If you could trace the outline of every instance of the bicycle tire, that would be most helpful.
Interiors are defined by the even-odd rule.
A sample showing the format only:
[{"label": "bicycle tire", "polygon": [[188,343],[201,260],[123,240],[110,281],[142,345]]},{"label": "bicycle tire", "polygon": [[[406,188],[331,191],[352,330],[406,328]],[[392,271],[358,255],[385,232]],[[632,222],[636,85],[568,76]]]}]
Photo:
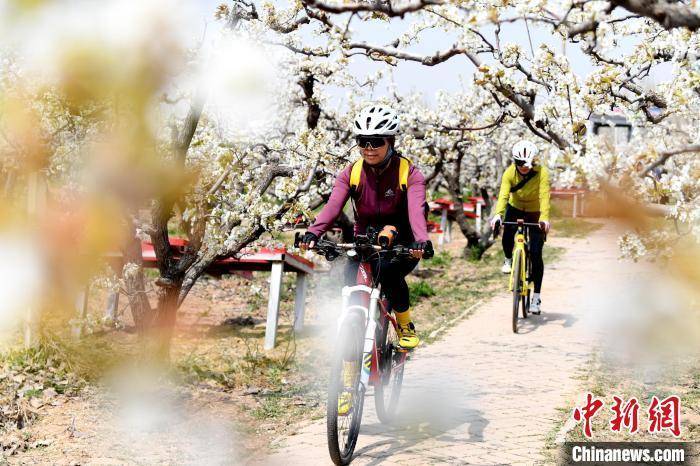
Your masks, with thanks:
[{"label": "bicycle tire", "polygon": [[521,272],[521,266],[520,251],[517,251],[513,256],[513,294],[512,317],[512,329],[513,333],[517,333],[518,319],[518,315],[521,299],[521,280],[520,276]]},{"label": "bicycle tire", "polygon": [[388,319],[378,333],[377,342],[379,346],[379,359],[378,364],[380,376],[380,380],[375,384],[374,389],[375,409],[380,422],[387,424],[391,423],[395,418],[397,408],[402,386],[404,368],[404,364],[406,357],[406,353],[397,351],[398,343],[398,337],[395,332],[392,324]]},{"label": "bicycle tire", "polygon": [[522,312],[523,318],[527,318],[528,317],[530,313],[529,308],[530,310],[530,301],[531,291],[528,283],[528,289],[526,295],[522,295]]},{"label": "bicycle tire", "polygon": [[[331,377],[329,383],[327,406],[327,437],[329,453],[334,465],[348,465],[352,460],[360,428],[364,401],[364,391],[360,383],[360,376],[362,365],[362,345],[364,338],[364,326],[360,324],[360,320],[349,317],[343,325],[339,333],[344,337],[344,341],[337,345],[331,367]],[[346,354],[352,354],[357,362],[357,372],[354,383],[353,405],[349,414],[345,416],[338,416],[338,395],[345,390],[343,380],[343,363]],[[339,427],[343,428],[341,433]]]}]

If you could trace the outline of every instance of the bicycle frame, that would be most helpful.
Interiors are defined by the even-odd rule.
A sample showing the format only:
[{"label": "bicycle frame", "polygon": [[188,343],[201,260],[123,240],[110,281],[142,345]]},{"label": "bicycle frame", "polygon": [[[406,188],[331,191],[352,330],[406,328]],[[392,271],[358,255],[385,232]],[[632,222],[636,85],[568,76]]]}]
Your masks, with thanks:
[{"label": "bicycle frame", "polygon": [[[366,262],[360,262],[357,274],[357,285],[342,287],[342,311],[338,321],[337,329],[339,333],[345,320],[351,313],[358,313],[363,317],[365,324],[365,331],[362,362],[362,370],[360,380],[362,390],[366,390],[369,385],[380,383],[380,374],[378,365],[379,355],[375,337],[378,325],[393,325],[397,330],[397,323],[395,319],[388,311],[388,305],[385,299],[381,299],[381,285],[373,286],[373,278],[370,264]],[[352,304],[352,298],[356,293],[360,294],[359,304]],[[406,354],[403,355],[401,363],[405,362]]]},{"label": "bicycle frame", "polygon": [[[512,257],[515,259],[516,253],[521,263],[520,272],[521,277],[517,277],[523,285],[520,290],[520,294],[527,297],[527,291],[529,286],[527,274],[526,259],[526,243],[527,245],[526,231],[523,220],[518,220],[518,224],[516,232]],[[512,266],[509,281],[509,290],[512,291],[514,287],[516,278],[514,275],[515,266]]]}]

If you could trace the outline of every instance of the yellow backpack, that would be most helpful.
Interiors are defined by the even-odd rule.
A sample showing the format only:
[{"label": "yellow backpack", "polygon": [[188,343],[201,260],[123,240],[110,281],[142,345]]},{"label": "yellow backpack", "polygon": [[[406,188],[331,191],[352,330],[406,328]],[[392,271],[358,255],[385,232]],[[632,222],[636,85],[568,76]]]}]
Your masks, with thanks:
[{"label": "yellow backpack", "polygon": [[[357,189],[360,183],[363,164],[363,159],[361,158],[355,162],[352,167],[350,177],[350,188],[353,195],[357,195]],[[410,166],[413,164],[407,159],[402,156],[399,156],[400,163],[399,170],[399,186],[401,190],[405,192],[407,188]]]}]

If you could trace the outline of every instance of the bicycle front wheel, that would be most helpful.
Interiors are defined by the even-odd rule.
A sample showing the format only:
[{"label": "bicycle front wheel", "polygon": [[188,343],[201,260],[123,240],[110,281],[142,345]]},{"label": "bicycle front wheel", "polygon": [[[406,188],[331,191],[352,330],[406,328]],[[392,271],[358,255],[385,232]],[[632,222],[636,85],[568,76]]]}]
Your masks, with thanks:
[{"label": "bicycle front wheel", "polygon": [[374,387],[375,406],[378,418],[383,423],[389,423],[394,420],[401,391],[405,364],[408,354],[404,351],[399,351],[398,336],[392,323],[387,319],[379,332],[377,343],[379,347],[379,355],[378,368],[380,377]]},{"label": "bicycle front wheel", "polygon": [[[360,322],[360,318],[354,319],[348,316],[339,333],[342,340],[338,343],[332,362],[327,404],[327,436],[329,453],[334,464],[339,465],[345,465],[351,462],[359,433],[362,414],[365,391],[360,382],[360,375],[362,364],[362,345],[364,338],[364,327]],[[339,414],[339,405],[351,405],[347,412]]]},{"label": "bicycle front wheel", "polygon": [[521,289],[522,285],[521,278],[521,262],[520,251],[517,251],[513,256],[512,268],[513,280],[512,286],[513,292],[512,317],[512,331],[517,334],[518,318],[518,314],[521,298]]}]

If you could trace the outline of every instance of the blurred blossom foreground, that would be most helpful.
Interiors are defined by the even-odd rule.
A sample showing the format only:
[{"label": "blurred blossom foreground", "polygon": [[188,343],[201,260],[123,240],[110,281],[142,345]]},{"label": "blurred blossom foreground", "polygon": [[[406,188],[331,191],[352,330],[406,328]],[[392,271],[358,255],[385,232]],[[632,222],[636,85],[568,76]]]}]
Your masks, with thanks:
[{"label": "blurred blossom foreground", "polygon": [[[700,331],[700,138],[700,69],[698,65],[700,12],[694,3],[595,1],[590,2],[499,0],[352,2],[301,0],[295,2],[136,0],[82,1],[0,0],[0,345],[4,370],[0,378],[0,428],[17,438],[2,448],[14,454],[22,437],[18,432],[39,418],[36,405],[55,407],[72,438],[80,438],[73,416],[54,397],[85,391],[120,408],[116,423],[131,434],[174,426],[172,440],[193,438],[184,460],[206,464],[231,461],[220,433],[237,437],[234,415],[263,424],[263,434],[313,414],[324,394],[313,392],[316,401],[294,398],[297,383],[322,384],[330,336],[294,332],[282,306],[279,347],[267,353],[260,349],[268,283],[264,274],[212,278],[205,272],[219,258],[262,247],[291,247],[293,228],[307,224],[327,201],[337,172],[359,157],[351,128],[354,115],[371,101],[391,105],[402,116],[397,148],[424,172],[429,197],[457,201],[481,196],[484,202],[480,224],[458,214],[453,230],[462,237],[420,277],[429,311],[452,302],[439,293],[476,283],[464,296],[486,299],[505,288],[492,276],[501,253],[487,221],[514,141],[528,138],[540,148],[539,163],[549,166],[554,189],[584,191],[590,222],[614,229],[620,268],[631,275],[586,289],[586,332],[609,335],[597,350],[650,387],[662,386],[673,371],[695,381]],[[318,274],[311,287],[316,297],[314,326],[334,321],[337,275]],[[572,207],[568,197],[560,205],[552,232],[592,228],[585,220],[564,218]],[[214,303],[229,299],[250,312],[249,320],[234,320]],[[157,268],[142,267],[142,240],[153,244]],[[582,242],[560,246],[585,262],[591,253]],[[233,345],[217,347],[215,339],[228,324]],[[349,207],[336,222],[346,233],[353,223]],[[196,452],[208,449],[209,432],[217,432],[210,458]],[[283,282],[283,297],[293,295],[293,285]],[[199,408],[213,416],[206,421],[196,414]],[[188,304],[200,313],[182,312]],[[428,86],[429,94],[411,86]]]}]

